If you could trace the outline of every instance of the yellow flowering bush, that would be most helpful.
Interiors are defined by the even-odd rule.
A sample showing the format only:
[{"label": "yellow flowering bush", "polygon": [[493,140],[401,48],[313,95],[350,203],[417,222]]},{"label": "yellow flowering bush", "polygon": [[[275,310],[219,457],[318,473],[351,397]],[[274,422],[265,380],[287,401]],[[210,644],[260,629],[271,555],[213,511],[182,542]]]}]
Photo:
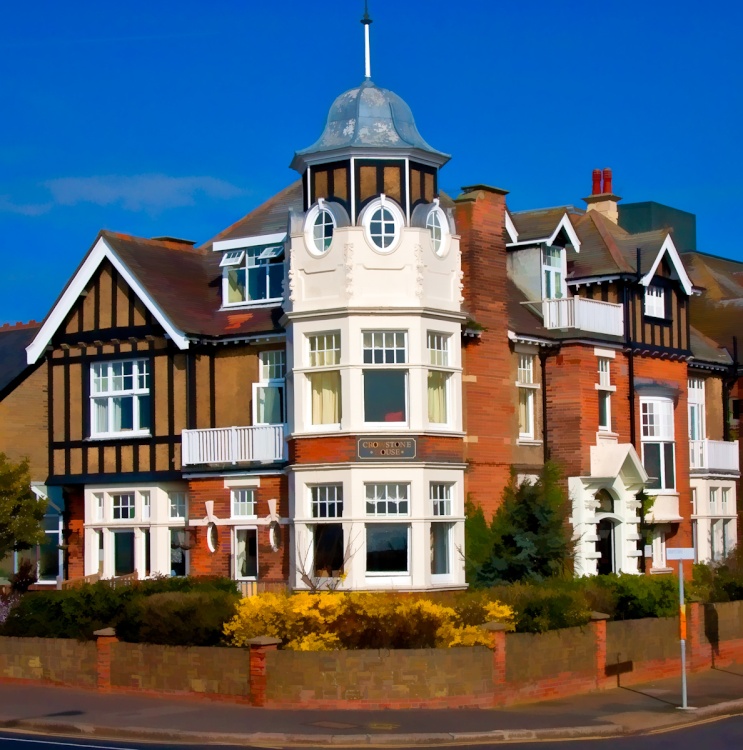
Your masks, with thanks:
[{"label": "yellow flowering bush", "polygon": [[459,606],[466,600],[452,600],[451,606],[427,596],[397,593],[335,592],[265,593],[239,601],[235,615],[224,627],[225,640],[231,645],[245,647],[251,638],[264,635],[280,638],[285,649],[305,651],[325,651],[337,649],[386,648],[446,648],[458,646],[489,645],[489,637],[479,626],[488,621],[504,622],[513,630],[514,614],[511,608],[501,602],[479,598],[476,605]]}]

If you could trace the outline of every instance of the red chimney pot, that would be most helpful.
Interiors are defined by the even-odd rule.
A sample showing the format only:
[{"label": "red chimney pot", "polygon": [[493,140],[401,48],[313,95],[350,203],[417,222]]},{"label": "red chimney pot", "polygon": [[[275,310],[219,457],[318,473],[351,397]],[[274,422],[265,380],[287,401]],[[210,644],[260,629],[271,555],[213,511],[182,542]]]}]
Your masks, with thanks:
[{"label": "red chimney pot", "polygon": [[613,192],[612,187],[612,170],[609,168],[605,168],[603,171],[603,188],[602,192],[605,194],[610,194]]},{"label": "red chimney pot", "polygon": [[596,195],[601,193],[601,169],[594,169],[592,173],[592,195]]}]

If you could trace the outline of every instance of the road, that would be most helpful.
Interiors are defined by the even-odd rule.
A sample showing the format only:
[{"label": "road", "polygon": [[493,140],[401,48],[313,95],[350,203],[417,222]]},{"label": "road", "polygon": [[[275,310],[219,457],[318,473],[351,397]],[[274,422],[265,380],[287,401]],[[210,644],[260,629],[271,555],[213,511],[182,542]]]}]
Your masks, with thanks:
[{"label": "road", "polygon": [[[558,747],[574,747],[602,750],[670,750],[731,750],[743,747],[743,715],[729,718],[706,721],[693,726],[660,733],[611,739],[563,740]],[[181,750],[188,745],[169,745],[144,742],[108,742],[104,740],[81,740],[58,737],[0,732],[0,750]],[[544,750],[546,741],[533,743],[509,743],[506,747],[520,750]],[[468,750],[485,750],[495,745],[467,745]],[[441,750],[462,746],[436,745]],[[245,750],[249,745],[232,746]],[[231,746],[222,745],[223,750],[231,750]],[[333,747],[343,747],[340,743]],[[417,749],[425,746],[415,745]]]}]

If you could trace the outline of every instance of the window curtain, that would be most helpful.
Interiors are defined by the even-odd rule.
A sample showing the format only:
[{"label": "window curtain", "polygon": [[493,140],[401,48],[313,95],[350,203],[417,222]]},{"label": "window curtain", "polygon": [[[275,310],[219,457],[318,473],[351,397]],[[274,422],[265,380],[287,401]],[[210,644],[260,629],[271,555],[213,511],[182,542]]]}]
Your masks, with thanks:
[{"label": "window curtain", "polygon": [[94,404],[96,433],[104,433],[109,431],[108,424],[108,399],[95,399]]},{"label": "window curtain", "polygon": [[521,388],[519,391],[519,432],[523,435],[532,435],[532,393],[529,389]]},{"label": "window curtain", "polygon": [[339,424],[341,419],[341,400],[340,396],[341,386],[340,371],[329,371],[325,372],[311,373],[310,378],[312,389],[312,424]]},{"label": "window curtain", "polygon": [[241,530],[236,532],[236,575],[239,577],[246,577],[247,575],[246,565],[247,559],[246,555],[247,537],[247,531]]},{"label": "window curtain", "polygon": [[430,422],[435,423],[447,423],[447,407],[446,390],[447,374],[442,372],[432,371],[428,373],[428,417]]}]

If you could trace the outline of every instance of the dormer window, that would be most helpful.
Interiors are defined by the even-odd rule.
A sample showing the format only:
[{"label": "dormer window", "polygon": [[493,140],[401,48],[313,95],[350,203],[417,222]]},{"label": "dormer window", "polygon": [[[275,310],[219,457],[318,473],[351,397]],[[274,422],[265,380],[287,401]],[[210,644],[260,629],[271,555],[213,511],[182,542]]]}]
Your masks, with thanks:
[{"label": "dormer window", "polygon": [[283,245],[263,245],[228,251],[223,257],[220,266],[224,268],[223,283],[223,305],[228,306],[253,302],[277,301],[282,298],[282,287],[284,272]]},{"label": "dormer window", "polygon": [[665,295],[665,291],[662,287],[651,285],[645,289],[644,304],[644,312],[646,316],[658,318],[666,318]]},{"label": "dormer window", "polygon": [[558,299],[566,296],[566,287],[565,283],[566,267],[565,249],[558,246],[545,245],[543,251],[543,261],[542,265],[543,273],[543,299]]},{"label": "dormer window", "polygon": [[383,194],[380,198],[369,204],[362,213],[362,223],[364,227],[367,240],[378,252],[387,254],[395,249],[401,236],[401,231],[404,224],[404,217],[400,208]]},{"label": "dormer window", "polygon": [[318,204],[312,207],[308,213],[305,223],[305,239],[308,248],[313,255],[323,255],[329,250],[336,226],[336,220],[332,213],[327,207],[325,201],[321,199]]}]

